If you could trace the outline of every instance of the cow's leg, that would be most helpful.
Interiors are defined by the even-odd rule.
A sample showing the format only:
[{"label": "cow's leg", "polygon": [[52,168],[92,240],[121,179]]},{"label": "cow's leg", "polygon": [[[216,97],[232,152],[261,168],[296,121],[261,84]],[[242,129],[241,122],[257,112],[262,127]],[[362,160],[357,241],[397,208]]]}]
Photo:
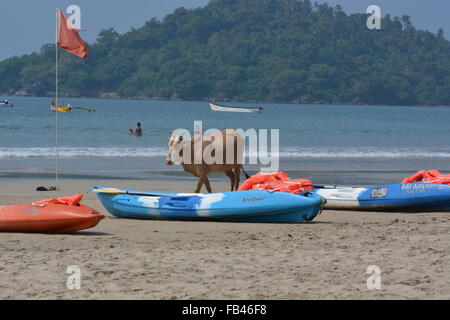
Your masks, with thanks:
[{"label": "cow's leg", "polygon": [[234,178],[235,178],[234,182],[235,190],[237,191],[239,187],[240,181],[240,170],[241,166],[236,166],[234,169]]},{"label": "cow's leg", "polygon": [[232,191],[234,190],[235,182],[235,176],[233,171],[231,170],[229,171],[225,171],[225,174],[230,178],[231,190]]},{"label": "cow's leg", "polygon": [[208,178],[207,177],[207,170],[205,166],[200,166],[196,172],[199,178],[199,181],[197,186],[196,193],[199,193],[204,183],[206,187],[208,192],[211,192],[211,189]]},{"label": "cow's leg", "polygon": [[207,189],[208,193],[212,193],[212,191],[207,175],[204,176],[204,181],[206,188]]},{"label": "cow's leg", "polygon": [[197,186],[195,190],[195,193],[199,193],[204,183],[204,178],[203,176],[199,176],[199,178]]}]

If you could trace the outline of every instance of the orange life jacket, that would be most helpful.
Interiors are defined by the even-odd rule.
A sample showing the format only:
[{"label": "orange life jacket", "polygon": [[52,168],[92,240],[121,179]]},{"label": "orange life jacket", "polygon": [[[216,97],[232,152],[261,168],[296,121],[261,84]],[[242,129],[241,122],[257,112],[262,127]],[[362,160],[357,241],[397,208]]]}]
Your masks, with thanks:
[{"label": "orange life jacket", "polygon": [[285,192],[294,193],[301,193],[305,192],[314,188],[312,181],[307,179],[289,179],[289,177],[286,173],[282,172],[278,172],[270,174],[259,173],[251,177],[244,182],[238,190],[238,191],[249,190],[265,190]]},{"label": "orange life jacket", "polygon": [[81,201],[84,195],[80,194],[76,194],[78,195],[59,197],[61,198],[47,199],[39,201],[33,203],[33,205],[40,206],[44,206],[48,204],[62,204],[72,206],[78,206]]},{"label": "orange life jacket", "polygon": [[403,179],[401,183],[423,182],[433,183],[444,184],[450,184],[450,174],[442,175],[440,171],[436,170],[421,170],[409,177]]}]

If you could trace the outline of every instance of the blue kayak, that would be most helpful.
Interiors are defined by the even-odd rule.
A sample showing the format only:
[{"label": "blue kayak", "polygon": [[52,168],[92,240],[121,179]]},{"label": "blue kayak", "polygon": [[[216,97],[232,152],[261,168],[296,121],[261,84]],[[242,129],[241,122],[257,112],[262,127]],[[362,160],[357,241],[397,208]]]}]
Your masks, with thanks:
[{"label": "blue kayak", "polygon": [[432,211],[450,211],[450,185],[428,183],[406,183],[402,184],[396,184],[377,186],[359,188],[353,187],[316,187],[313,192],[325,198],[327,202],[324,209],[341,209],[360,210],[383,211],[415,212]]},{"label": "blue kayak", "polygon": [[205,220],[247,222],[297,222],[310,221],[316,217],[321,211],[325,200],[316,193],[309,193],[302,195],[280,192],[272,192],[259,190],[251,191],[240,191],[217,193],[190,194],[186,193],[167,193],[96,187],[92,188],[107,211],[116,217],[138,219],[179,220]]}]

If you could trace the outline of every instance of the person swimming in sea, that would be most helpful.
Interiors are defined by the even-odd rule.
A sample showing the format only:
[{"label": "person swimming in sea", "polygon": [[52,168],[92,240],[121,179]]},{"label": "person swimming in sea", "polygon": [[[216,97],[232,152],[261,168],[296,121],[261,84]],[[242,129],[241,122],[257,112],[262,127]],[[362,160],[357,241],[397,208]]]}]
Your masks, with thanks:
[{"label": "person swimming in sea", "polygon": [[141,124],[139,123],[137,123],[137,126],[134,132],[136,136],[142,136],[142,131]]},{"label": "person swimming in sea", "polygon": [[137,123],[137,125],[136,129],[132,130],[134,129],[129,129],[129,134],[133,134],[137,136],[142,136],[142,131],[141,124],[139,123]]}]

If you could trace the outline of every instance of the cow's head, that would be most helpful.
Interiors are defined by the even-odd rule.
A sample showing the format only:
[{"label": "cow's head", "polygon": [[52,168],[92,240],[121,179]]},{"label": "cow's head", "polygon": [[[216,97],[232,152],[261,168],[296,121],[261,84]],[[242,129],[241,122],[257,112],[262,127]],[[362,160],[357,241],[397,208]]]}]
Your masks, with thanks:
[{"label": "cow's head", "polygon": [[178,151],[179,149],[181,143],[182,145],[183,140],[183,136],[173,135],[169,138],[168,149],[169,149],[167,157],[165,162],[167,166],[168,165],[174,165],[173,154],[174,151]]}]

